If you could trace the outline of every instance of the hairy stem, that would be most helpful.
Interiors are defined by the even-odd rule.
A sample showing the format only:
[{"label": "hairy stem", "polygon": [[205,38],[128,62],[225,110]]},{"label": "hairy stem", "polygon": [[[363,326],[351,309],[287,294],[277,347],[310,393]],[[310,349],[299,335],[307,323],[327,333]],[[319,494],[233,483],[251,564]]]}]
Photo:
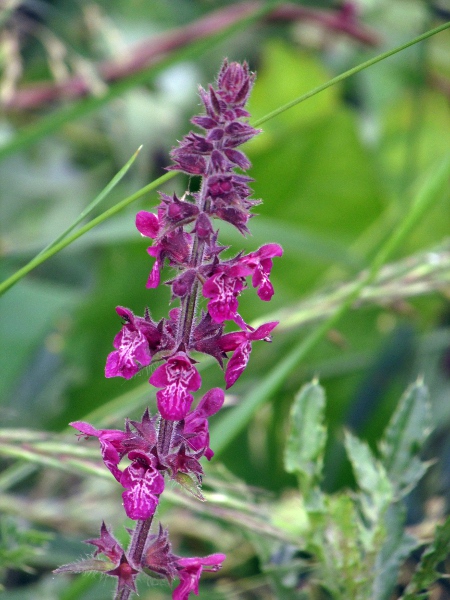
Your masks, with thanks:
[{"label": "hairy stem", "polygon": [[[141,565],[144,550],[153,519],[153,515],[145,520],[138,520],[134,529],[128,551],[128,558],[132,566],[134,565],[137,567]],[[114,600],[128,600],[133,590],[127,587],[117,591]]]},{"label": "hairy stem", "polygon": [[158,434],[158,452],[161,456],[165,456],[169,453],[172,438],[173,428],[175,422],[165,419],[161,419]]}]

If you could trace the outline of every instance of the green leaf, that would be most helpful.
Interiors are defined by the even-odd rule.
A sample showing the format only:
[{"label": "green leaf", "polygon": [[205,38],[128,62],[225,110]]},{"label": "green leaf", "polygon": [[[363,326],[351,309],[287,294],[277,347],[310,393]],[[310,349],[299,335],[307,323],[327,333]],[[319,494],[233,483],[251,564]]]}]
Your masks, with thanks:
[{"label": "green leaf", "polygon": [[291,419],[285,452],[284,461],[286,471],[298,475],[302,491],[306,494],[309,489],[318,483],[322,472],[323,458],[327,434],[324,424],[325,392],[316,379],[310,383],[305,385],[296,396],[291,409]]},{"label": "green leaf", "polygon": [[449,555],[450,535],[450,517],[448,517],[444,524],[436,528],[435,536],[434,540],[431,544],[425,551],[410,583],[407,588],[406,593],[402,596],[402,600],[416,600],[422,591],[425,598],[430,594],[426,591],[441,575],[437,570],[437,566]]},{"label": "green leaf", "polygon": [[345,434],[345,447],[352,466],[355,477],[361,492],[359,499],[364,516],[371,524],[375,525],[379,523],[380,519],[388,507],[393,497],[393,490],[383,465],[375,459],[368,445],[347,431]]},{"label": "green leaf", "polygon": [[53,571],[55,573],[63,573],[67,572],[74,573],[90,572],[94,571],[99,572],[106,572],[112,570],[115,566],[114,562],[92,558],[64,565],[58,568]]},{"label": "green leaf", "polygon": [[418,456],[431,429],[431,409],[427,389],[422,381],[418,381],[405,392],[385,431],[384,436],[379,446],[383,464],[385,468],[397,494],[401,496],[408,492],[420,479],[427,469],[427,465],[420,460]]},{"label": "green leaf", "polygon": [[404,525],[406,513],[405,507],[401,504],[397,503],[388,508],[385,518],[385,531],[387,537],[382,547],[376,557],[372,596],[373,600],[388,600],[391,596],[396,583],[398,579],[399,569],[414,548],[418,546],[418,540],[411,536],[404,531]]},{"label": "green leaf", "polygon": [[200,487],[198,483],[195,478],[190,476],[186,473],[178,472],[174,478],[179,484],[197,499],[201,501],[206,501],[200,490]]},{"label": "green leaf", "polygon": [[[302,52],[279,39],[270,39],[264,46],[258,75],[250,101],[250,111],[254,120],[264,118],[266,114],[289,102],[293,98],[305,94],[328,79],[326,70],[321,62],[310,53]],[[303,125],[323,116],[331,113],[336,105],[337,89],[330,88],[318,96],[315,101],[291,111],[293,115],[285,113],[280,114],[277,122],[265,128],[265,134],[251,141],[253,145],[265,145],[271,132],[276,133],[280,127],[289,127],[292,119]]]},{"label": "green leaf", "polygon": [[263,117],[251,124],[257,127],[287,110],[325,90],[330,87],[354,75],[375,64],[384,60],[389,57],[410,47],[450,27],[450,22],[446,22],[438,27],[431,29],[406,43],[393,49],[378,55],[342,73],[284,105],[270,112]]}]

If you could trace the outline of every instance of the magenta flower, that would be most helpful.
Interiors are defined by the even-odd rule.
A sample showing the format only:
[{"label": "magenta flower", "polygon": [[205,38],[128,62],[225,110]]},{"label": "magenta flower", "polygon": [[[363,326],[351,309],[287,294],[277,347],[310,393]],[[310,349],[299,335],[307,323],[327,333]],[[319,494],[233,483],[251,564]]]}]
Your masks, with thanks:
[{"label": "magenta flower", "polygon": [[158,216],[152,213],[145,211],[141,211],[137,213],[135,223],[138,230],[143,236],[152,238],[153,239],[157,237],[159,232],[160,226],[160,222]]},{"label": "magenta flower", "polygon": [[222,323],[226,320],[234,320],[239,319],[237,298],[241,292],[246,287],[244,278],[237,275],[230,275],[231,266],[227,265],[220,265],[212,276],[203,284],[203,294],[206,298],[210,298],[208,305],[208,311],[212,318],[217,323]]},{"label": "magenta flower", "polygon": [[86,436],[93,436],[98,438],[100,444],[102,457],[105,465],[119,482],[123,474],[118,467],[119,462],[128,451],[125,442],[129,437],[128,433],[118,430],[99,430],[88,423],[81,421],[68,423],[69,425],[77,429]]},{"label": "magenta flower", "polygon": [[226,557],[224,554],[218,553],[201,558],[196,557],[188,558],[179,558],[176,563],[178,571],[178,576],[180,580],[180,584],[173,590],[172,597],[173,600],[188,600],[191,591],[198,596],[198,587],[201,574],[203,570],[212,572],[216,572],[221,568],[222,564]]},{"label": "magenta flower", "polygon": [[273,265],[272,258],[276,256],[281,256],[283,253],[282,247],[277,244],[268,244],[263,246],[256,251],[240,258],[238,263],[230,269],[230,275],[242,276],[251,275],[253,287],[258,288],[258,295],[262,301],[270,301],[274,292],[273,287],[269,279],[269,276]]},{"label": "magenta flower", "polygon": [[224,401],[224,392],[219,388],[213,388],[206,393],[200,401],[197,407],[187,415],[184,421],[183,434],[188,444],[195,452],[203,454],[209,461],[213,457],[214,453],[209,446],[209,438],[208,417],[218,412],[222,406]]},{"label": "magenta flower", "polygon": [[[182,443],[175,452],[169,455],[165,459],[165,463],[168,467],[168,471],[172,479],[179,482],[183,486],[191,491],[197,492],[202,480],[203,470],[199,460],[203,454],[203,452],[193,453],[192,449],[188,447],[186,443]],[[188,475],[187,479],[182,477],[180,474]],[[196,485],[192,484],[196,479]]]},{"label": "magenta flower", "polygon": [[198,390],[201,385],[201,379],[198,372],[185,352],[179,352],[171,357],[153,373],[149,380],[151,384],[158,388],[164,388],[157,392],[158,409],[161,414],[162,418],[174,421],[181,420],[187,415],[194,397],[189,392]]},{"label": "magenta flower", "polygon": [[105,376],[109,378],[117,376],[129,379],[132,377],[144,367],[150,364],[152,357],[152,353],[158,345],[161,335],[156,326],[149,316],[144,318],[136,317],[129,309],[119,306],[115,308],[117,313],[125,321],[121,331],[115,336],[113,344],[116,350],[109,354],[107,360],[105,370]]},{"label": "magenta flower", "polygon": [[157,288],[160,283],[160,275],[163,264],[164,257],[162,255],[162,249],[160,245],[156,245],[148,248],[147,250],[148,254],[156,259],[154,263],[146,284],[146,288]]},{"label": "magenta flower", "polygon": [[278,322],[270,322],[260,326],[255,330],[243,331],[226,334],[220,339],[220,347],[224,352],[233,351],[233,355],[228,362],[225,374],[226,388],[230,388],[237,380],[245,369],[248,362],[252,347],[252,342],[258,340],[271,341],[270,335],[271,331],[275,328]]},{"label": "magenta flower", "polygon": [[258,296],[265,301],[269,301],[273,295],[273,287],[269,278],[272,267],[272,257],[282,255],[282,248],[277,244],[266,244],[251,254],[237,257],[226,263],[220,263],[214,268],[214,272],[205,282],[203,286],[203,295],[210,300],[208,304],[208,310],[213,320],[218,323],[228,320],[233,320],[244,329],[245,325],[238,313],[238,296],[246,288],[245,277],[252,276],[252,286],[258,288]]},{"label": "magenta flower", "polygon": [[171,228],[175,225],[185,224],[191,222],[199,213],[199,209],[196,205],[184,200],[179,199],[174,193],[172,197],[160,192],[160,195],[162,202],[159,209],[159,213],[166,228]]},{"label": "magenta flower", "polygon": [[128,453],[128,458],[133,461],[131,465],[124,470],[120,482],[126,490],[122,495],[125,511],[128,517],[135,520],[146,519],[153,515],[159,501],[159,495],[164,491],[164,478],[156,468],[156,458],[140,451],[133,451]]},{"label": "magenta flower", "polygon": [[180,265],[185,265],[190,255],[190,246],[191,236],[181,230],[176,230],[166,234],[154,245],[147,249],[148,254],[156,259],[146,285],[147,288],[157,288],[160,282],[160,274],[165,258],[169,257],[171,265],[175,266]]},{"label": "magenta flower", "polygon": [[[146,409],[141,422],[131,421],[127,422],[126,431],[114,430],[99,430],[84,422],[74,422],[69,424],[86,435],[98,437],[104,463],[118,481],[125,489],[123,496],[125,511],[129,517],[136,520],[148,518],[155,512],[159,497],[164,488],[164,478],[157,468],[157,460],[154,452],[157,436],[155,425],[155,419],[151,419]],[[123,471],[118,468],[120,462],[126,454],[132,463]]]}]

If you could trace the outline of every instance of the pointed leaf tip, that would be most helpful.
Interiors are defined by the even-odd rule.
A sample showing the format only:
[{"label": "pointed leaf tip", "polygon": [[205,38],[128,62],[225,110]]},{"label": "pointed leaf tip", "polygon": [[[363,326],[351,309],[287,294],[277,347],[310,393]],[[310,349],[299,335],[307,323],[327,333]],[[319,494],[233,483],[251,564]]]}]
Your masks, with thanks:
[{"label": "pointed leaf tip", "polygon": [[427,388],[424,384],[422,378],[419,379],[407,389],[395,410],[380,442],[379,448],[383,464],[396,490],[397,495],[401,497],[413,488],[426,471],[429,466],[420,460],[420,453],[432,427],[431,408],[429,401]]},{"label": "pointed leaf tip", "polygon": [[284,459],[286,472],[298,474],[305,488],[309,488],[318,482],[322,471],[323,457],[326,441],[326,429],[324,425],[325,394],[316,377],[311,383],[305,385],[296,396],[291,409],[291,419]]}]

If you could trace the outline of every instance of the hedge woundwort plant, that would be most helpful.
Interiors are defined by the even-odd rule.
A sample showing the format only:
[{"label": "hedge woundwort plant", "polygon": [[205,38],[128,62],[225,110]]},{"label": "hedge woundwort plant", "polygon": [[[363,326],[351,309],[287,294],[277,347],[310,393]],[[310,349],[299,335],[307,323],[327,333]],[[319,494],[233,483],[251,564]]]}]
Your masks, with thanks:
[{"label": "hedge woundwort plant", "polygon": [[[168,531],[160,524],[157,532],[151,533],[152,521],[167,479],[174,480],[198,495],[203,472],[200,462],[202,455],[209,461],[214,454],[209,445],[208,418],[219,411],[224,401],[224,391],[218,387],[207,391],[192,411],[193,393],[201,388],[201,379],[192,353],[210,354],[223,367],[226,359],[225,377],[226,387],[231,387],[246,368],[254,340],[270,341],[270,334],[278,322],[266,323],[255,329],[248,325],[238,311],[238,296],[247,287],[246,278],[250,277],[260,299],[269,302],[274,292],[269,279],[273,257],[283,254],[280,245],[270,243],[247,255],[240,253],[225,261],[219,257],[227,247],[219,245],[213,219],[221,219],[234,225],[243,235],[247,234],[251,208],[261,201],[250,199],[249,177],[235,172],[236,168],[244,171],[251,166],[245,155],[236,148],[260,132],[246,123],[249,115],[245,108],[254,80],[247,65],[225,61],[219,73],[216,88],[200,89],[200,96],[207,114],[192,118],[193,123],[206,131],[205,136],[191,131],[171,153],[174,165],[169,168],[202,178],[199,192],[185,195],[181,198],[160,193],[161,201],[156,214],[144,211],[137,213],[136,226],[141,234],[154,240],[148,252],[155,260],[147,284],[148,289],[159,287],[165,260],[175,273],[167,283],[171,287],[172,301],[178,300],[179,306],[171,309],[168,316],[156,324],[147,308],[143,317],[136,316],[127,308],[117,307],[116,311],[123,321],[123,327],[114,340],[115,351],[107,357],[105,376],[129,379],[149,365],[157,365],[148,382],[159,390],[156,394],[158,413],[152,417],[146,409],[141,421],[126,420],[125,430],[99,430],[88,423],[79,421],[70,424],[84,435],[98,437],[104,463],[124,489],[123,504],[127,516],[136,522],[128,549],[123,549],[103,522],[99,538],[86,541],[96,547],[94,558],[62,567],[58,571],[98,571],[117,578],[116,600],[126,600],[136,590],[135,579],[141,572],[172,581],[177,578],[180,582],[173,592],[173,600],[186,600],[192,592],[197,593],[201,570],[218,570],[226,556],[220,553],[200,558],[182,558],[172,553]],[[232,321],[240,329],[224,334],[224,323]],[[124,456],[131,462],[124,470],[119,467]]]}]

